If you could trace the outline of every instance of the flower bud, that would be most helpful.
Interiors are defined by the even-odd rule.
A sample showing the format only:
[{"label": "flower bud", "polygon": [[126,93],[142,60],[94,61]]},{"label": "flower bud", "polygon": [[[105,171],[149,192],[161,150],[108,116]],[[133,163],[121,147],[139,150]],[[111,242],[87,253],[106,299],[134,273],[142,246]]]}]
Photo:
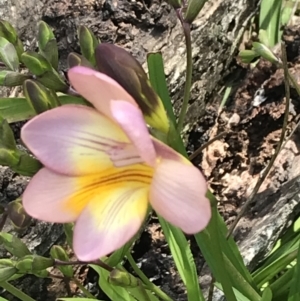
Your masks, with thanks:
[{"label": "flower bud", "polygon": [[0,20],[0,37],[2,37],[6,39],[11,43],[13,44],[17,52],[19,58],[20,60],[21,55],[24,51],[23,45],[19,37],[18,36],[16,31],[12,25],[8,22],[4,20]]},{"label": "flower bud", "polygon": [[55,107],[58,106],[58,101],[57,97],[55,93],[36,81],[30,80],[26,80],[24,83],[23,87],[24,93],[26,98],[37,114],[39,114],[50,109]]},{"label": "flower bud", "polygon": [[66,237],[67,242],[70,247],[74,246],[73,245],[73,237],[74,223],[67,223],[63,224],[63,226]]},{"label": "flower bud", "polygon": [[240,59],[241,59],[243,63],[251,63],[251,62],[254,58],[258,57],[258,55],[255,50],[251,50],[245,49],[247,50],[241,50],[238,55]]},{"label": "flower bud", "polygon": [[16,230],[21,230],[26,228],[29,226],[31,221],[31,217],[26,213],[20,200],[18,198],[17,200],[10,202],[7,206],[7,213],[13,225]]},{"label": "flower bud", "polygon": [[14,256],[21,258],[27,255],[30,255],[31,253],[27,247],[26,244],[21,241],[22,240],[15,236],[14,236],[9,233],[1,232],[0,235],[0,241],[6,250]]},{"label": "flower bud", "polygon": [[52,71],[52,67],[51,65],[45,57],[38,53],[32,51],[28,51],[23,53],[21,57],[22,61],[29,70],[31,72],[36,76],[40,76],[44,74],[48,71]]},{"label": "flower bud", "polygon": [[28,75],[22,74],[17,72],[5,70],[1,70],[0,73],[0,86],[5,86],[10,87],[22,85],[24,81],[31,77]]},{"label": "flower bud", "polygon": [[57,70],[58,68],[58,51],[57,42],[54,35],[52,30],[51,29],[44,21],[40,21],[38,25],[38,40],[39,52],[49,61],[53,68]]},{"label": "flower bud", "polygon": [[15,48],[13,44],[11,43],[6,39],[2,37],[0,37],[0,60],[5,64],[7,68],[13,71],[17,71],[19,68],[19,59]]},{"label": "flower bud", "polygon": [[[61,246],[55,245],[51,247],[50,254],[53,259],[57,259],[63,261],[69,261],[69,258],[66,252]],[[72,266],[70,265],[62,266],[58,265],[57,268],[61,271],[63,275],[69,278],[72,278],[74,274],[73,271]]]},{"label": "flower bud", "polygon": [[35,174],[40,170],[42,166],[40,162],[36,159],[30,155],[20,150],[17,150],[18,158],[18,162],[15,164],[10,166],[15,172],[21,175],[25,176],[29,176],[31,177]]},{"label": "flower bud", "polygon": [[93,33],[90,29],[84,26],[80,26],[78,32],[80,48],[81,48],[82,55],[94,66],[96,65],[95,54],[95,50],[96,48],[99,44],[99,42]]},{"label": "flower bud", "polygon": [[55,91],[67,92],[68,86],[57,72],[51,65],[45,57],[38,53],[29,51],[22,54],[22,60],[25,65],[33,74],[37,76],[36,80],[40,82],[46,87]]},{"label": "flower bud", "polygon": [[42,75],[36,78],[36,80],[43,84],[44,86],[57,92],[63,92],[63,93],[67,92],[69,88],[68,86],[59,74],[53,69],[51,71],[47,71]]},{"label": "flower bud", "polygon": [[77,66],[82,66],[87,67],[93,69],[94,69],[94,67],[85,57],[73,52],[71,52],[68,56],[67,61],[68,63],[68,67],[71,68]]},{"label": "flower bud", "polygon": [[8,166],[12,166],[18,163],[18,158],[15,140],[13,133],[9,125],[6,120],[2,119],[0,115],[0,165]]},{"label": "flower bud", "polygon": [[98,70],[112,78],[122,86],[133,98],[136,101],[144,115],[146,122],[151,126],[158,129],[166,134],[169,129],[169,122],[161,100],[152,88],[147,75],[138,61],[125,50],[117,46],[111,44],[101,43],[96,49],[96,58]]},{"label": "flower bud", "polygon": [[139,283],[138,284],[138,279],[132,275],[126,272],[118,270],[119,269],[114,269],[114,270],[110,272],[109,279],[108,278],[109,283],[110,283],[117,286],[126,287],[137,287]]},{"label": "flower bud", "polygon": [[9,259],[5,259],[4,258],[0,259],[0,283],[4,281],[6,281],[10,279],[13,275],[17,273],[17,268],[16,270],[15,265],[13,261]]},{"label": "flower bud", "polygon": [[41,271],[53,266],[54,264],[54,260],[50,258],[43,257],[38,255],[28,255],[16,262],[16,267],[19,272],[22,273],[32,273]]},{"label": "flower bud", "polygon": [[276,64],[280,63],[278,59],[272,52],[268,47],[261,43],[257,42],[253,42],[253,49],[257,54],[258,55],[264,58],[274,64]]},{"label": "flower bud", "polygon": [[48,271],[49,270],[40,270],[42,271],[33,272],[32,274],[38,277],[39,278],[48,278],[50,274]]}]

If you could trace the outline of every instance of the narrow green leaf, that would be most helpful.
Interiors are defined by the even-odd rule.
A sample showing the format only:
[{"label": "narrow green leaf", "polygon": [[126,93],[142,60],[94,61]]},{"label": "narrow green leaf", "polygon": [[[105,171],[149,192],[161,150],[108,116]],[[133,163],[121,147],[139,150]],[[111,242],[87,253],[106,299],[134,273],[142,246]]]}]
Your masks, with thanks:
[{"label": "narrow green leaf", "polygon": [[185,16],[184,18],[187,23],[192,24],[192,23],[196,18],[202,9],[207,0],[189,0],[188,3],[187,10],[186,8]]},{"label": "narrow green leaf", "polygon": [[[282,0],[262,0],[260,5],[259,22],[259,31],[260,29],[259,36],[262,43],[261,35],[264,40],[263,42],[266,46],[271,47],[275,46],[275,44],[279,42],[280,38],[281,15]],[[268,44],[266,44],[265,35],[268,40]]]},{"label": "narrow green leaf", "polygon": [[[244,264],[241,256],[235,242],[231,237],[226,241],[227,228],[223,220],[217,211],[216,206],[216,202],[210,191],[207,195],[211,201],[213,213],[211,221],[205,230],[195,235],[195,238],[198,245],[216,280],[220,282],[222,278],[222,270],[227,271],[227,277],[231,278],[231,282],[235,288],[241,292],[244,295],[253,301],[255,300],[259,300],[259,296],[256,292],[256,288],[251,276]],[[220,244],[224,258],[224,263],[217,259],[219,258],[217,247],[215,247]],[[217,233],[213,224],[217,220],[218,222]]]},{"label": "narrow green leaf", "polygon": [[297,7],[296,8],[298,1],[292,0],[288,1],[284,1],[282,10],[281,15],[281,25],[285,26],[286,25],[288,24],[291,18]]},{"label": "narrow green leaf", "polygon": [[174,113],[172,104],[171,99],[169,95],[167,84],[165,76],[163,60],[162,56],[160,52],[156,52],[158,53],[148,53],[147,56],[147,61],[149,73],[149,77],[151,84],[151,85],[157,94],[158,94],[162,101],[165,109],[169,118],[174,125],[176,124],[176,119]]},{"label": "narrow green leaf", "polygon": [[[251,300],[243,295],[243,294],[233,287],[233,290],[236,297],[237,301],[253,301]],[[218,289],[222,290],[222,285],[220,283],[216,282],[215,285]]]},{"label": "narrow green leaf", "polygon": [[[296,265],[294,269],[294,274],[292,280],[289,294],[288,299],[288,301],[299,301],[300,299],[300,260],[300,256],[299,247],[298,247],[297,261]],[[299,241],[299,245],[300,247],[300,243]]]},{"label": "narrow green leaf", "polygon": [[217,214],[218,214],[217,210],[215,206],[213,206],[212,209],[212,213],[211,226],[212,232],[214,232],[216,236],[215,239],[211,239],[211,247],[215,250],[214,254],[214,258],[217,263],[219,267],[218,280],[221,283],[223,291],[227,300],[232,301],[236,301],[236,299],[235,295],[233,291],[233,286],[231,281],[231,277],[228,276],[229,272],[226,268],[219,268],[221,267],[225,267],[225,265],[223,257],[222,247],[220,241],[220,233],[218,229],[218,223]]},{"label": "narrow green leaf", "polygon": [[228,83],[230,84],[226,85],[225,94],[224,92],[223,98],[220,104],[218,111],[220,113],[226,104],[228,100],[232,90],[233,85],[232,83]]},{"label": "narrow green leaf", "polygon": [[163,230],[165,236],[169,246],[175,263],[179,273],[187,289],[187,295],[189,301],[203,301],[205,300],[202,292],[199,286],[197,273],[195,264],[189,245],[184,235],[181,230],[177,228],[166,222],[163,218],[159,216],[159,220]]},{"label": "narrow green leaf", "polygon": [[[89,301],[94,300],[96,299],[88,298],[60,298],[57,300],[64,301]],[[99,301],[101,301],[100,299]],[[1,301],[1,298],[0,300]]]},{"label": "narrow green leaf", "polygon": [[[276,298],[283,295],[288,295],[290,290],[291,282],[293,278],[294,274],[294,267],[293,267],[289,269],[282,275],[272,283],[269,286],[273,293],[273,298]],[[283,299],[281,300],[286,300],[287,298]]]},{"label": "narrow green leaf", "polygon": [[298,246],[292,246],[290,250],[279,257],[263,269],[262,269],[258,272],[253,274],[253,278],[258,287],[262,286],[266,282],[271,279],[281,271],[297,257],[298,250]]},{"label": "narrow green leaf", "polygon": [[254,276],[256,275],[275,261],[282,256],[283,256],[287,255],[292,247],[297,246],[300,239],[300,231],[299,227],[300,223],[300,218],[298,218],[294,223],[294,224],[289,227],[285,233],[276,243],[273,249],[260,265],[252,274]]}]

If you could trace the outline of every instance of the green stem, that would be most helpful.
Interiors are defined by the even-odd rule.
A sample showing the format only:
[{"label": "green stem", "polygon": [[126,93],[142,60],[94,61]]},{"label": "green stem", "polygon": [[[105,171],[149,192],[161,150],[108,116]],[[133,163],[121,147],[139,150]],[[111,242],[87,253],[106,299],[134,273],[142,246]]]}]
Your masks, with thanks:
[{"label": "green stem", "polygon": [[0,283],[0,287],[1,287],[17,298],[23,301],[35,301],[35,300],[15,287],[9,283],[7,282],[2,282]]},{"label": "green stem", "polygon": [[186,114],[188,106],[190,96],[190,92],[192,81],[192,52],[191,37],[190,24],[186,23],[179,14],[179,18],[182,24],[184,34],[185,38],[186,48],[186,77],[185,81],[184,92],[183,101],[177,125],[178,134],[182,131],[183,124]]},{"label": "green stem", "polygon": [[70,279],[74,282],[85,295],[87,297],[93,299],[98,299],[90,293],[76,278],[75,278]]},{"label": "green stem", "polygon": [[160,298],[163,300],[168,301],[175,301],[172,299],[158,287],[151,282],[143,272],[139,269],[132,256],[130,252],[129,251],[126,255],[127,258],[134,271],[137,275],[142,281],[146,286],[147,288],[153,292]]}]

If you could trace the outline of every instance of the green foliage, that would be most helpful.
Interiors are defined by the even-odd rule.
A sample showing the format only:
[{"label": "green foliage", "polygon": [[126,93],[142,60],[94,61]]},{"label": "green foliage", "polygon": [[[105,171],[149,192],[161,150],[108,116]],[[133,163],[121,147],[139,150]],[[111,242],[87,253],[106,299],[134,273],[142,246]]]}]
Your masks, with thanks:
[{"label": "green foliage", "polygon": [[18,238],[10,233],[0,232],[0,242],[9,253],[16,257],[21,258],[28,255],[31,255],[31,253],[27,247],[26,244],[21,241],[22,240]]},{"label": "green foliage", "polygon": [[78,32],[79,42],[80,47],[82,54],[86,59],[88,61],[94,66],[96,65],[95,50],[98,45],[99,45],[99,41],[98,40],[90,29],[85,26],[79,26]]},{"label": "green foliage", "polygon": [[[0,20],[0,59],[7,68],[0,71],[0,86],[22,86],[25,97],[0,99],[0,163],[23,175],[32,176],[41,168],[41,164],[33,157],[18,148],[9,122],[24,121],[55,107],[67,104],[90,105],[69,86],[68,79],[58,72],[59,61],[57,44],[53,31],[44,21],[38,23],[38,52],[25,51],[15,29],[6,21]],[[250,274],[232,237],[226,238],[227,228],[217,209],[217,204],[213,195],[208,192],[213,214],[209,225],[203,232],[195,234],[195,239],[215,279],[214,285],[222,290],[228,301],[295,301],[300,299],[299,229],[289,229],[266,259]],[[163,130],[151,130],[153,135],[162,140],[187,157],[183,142],[176,128],[176,119],[167,85],[161,53],[150,53],[147,58],[149,73],[149,79],[139,64],[120,49],[110,48],[100,53],[99,42],[91,30],[84,26],[80,26],[78,32],[79,43],[82,55],[71,52],[68,57],[68,67],[83,66],[99,69],[115,79],[131,93],[140,105],[146,106],[149,118],[158,113],[164,117],[167,111],[169,125],[162,126]],[[105,294],[113,301],[173,301],[170,297],[148,279],[132,260],[130,251],[139,235],[98,264],[89,265],[99,274],[99,285]],[[63,247],[56,245],[50,249],[50,258],[32,254],[22,240],[10,234],[0,232],[0,242],[14,259],[0,259],[0,285],[23,301],[33,300],[6,282],[26,274],[33,274],[39,277],[50,277],[48,268],[57,268],[62,274],[64,278],[76,281],[68,254]],[[244,62],[249,62],[261,56],[281,68],[282,62],[269,50],[281,39],[281,24],[286,24],[294,8],[294,3],[282,6],[282,0],[272,0],[272,6],[268,0],[263,0],[260,7],[259,24],[259,34],[260,42],[254,42],[251,50],[241,51],[240,56]],[[205,301],[200,287],[196,266],[188,241],[183,232],[159,217],[160,223],[177,269],[185,287],[189,301]],[[20,201],[16,200],[12,202],[1,212],[2,216],[8,216],[17,229],[23,229],[29,225],[31,220],[26,213]],[[189,26],[197,16],[206,1],[188,0],[184,9],[180,10],[183,27]],[[67,241],[72,248],[74,223],[64,224]],[[122,265],[125,256],[134,269],[134,275],[127,272]],[[94,300],[93,296],[82,286],[83,292],[87,298],[75,298],[80,301]],[[168,1],[176,8],[182,8],[183,3],[179,1]],[[115,55],[115,66],[106,62],[107,58]],[[189,31],[185,31],[187,46],[191,46],[188,40]],[[189,89],[186,89],[185,98],[189,99]],[[158,112],[152,112],[154,102]],[[62,298],[58,300],[68,301],[74,298]]]},{"label": "green foliage", "polygon": [[38,41],[39,51],[47,60],[56,71],[58,68],[58,49],[56,40],[52,30],[51,29],[45,22],[41,21],[38,25]]},{"label": "green foliage", "polygon": [[[12,224],[17,231],[26,229],[29,225],[31,221],[31,219],[25,211],[21,202],[20,199],[15,199],[17,200],[12,201],[7,205],[6,209],[6,213]],[[28,168],[26,168],[26,173],[28,173]]]},{"label": "green foliage", "polygon": [[186,11],[184,17],[185,22],[192,24],[192,23],[196,18],[202,9],[207,0],[189,0],[188,3]]},{"label": "green foliage", "polygon": [[[53,245],[50,251],[50,255],[54,260],[57,259],[61,261],[65,261],[66,262],[70,261],[69,257],[63,247],[57,245]],[[62,273],[65,276],[69,278],[73,278],[74,274],[72,267],[73,266],[67,265],[65,266],[58,266],[58,268]]]},{"label": "green foliage", "polygon": [[262,0],[260,5],[259,22],[259,35],[260,41],[268,47],[272,47],[280,41],[281,35],[280,29],[281,23],[281,18],[282,0]]},{"label": "green foliage", "polygon": [[9,41],[11,43],[12,43],[15,48],[19,58],[20,60],[21,56],[21,55],[24,51],[23,45],[20,39],[17,34],[16,30],[14,28],[9,22],[4,20],[0,20],[0,37],[2,37]]},{"label": "green foliage", "polygon": [[15,48],[14,45],[4,38],[0,36],[0,60],[5,64],[7,68],[13,71],[17,71],[19,68],[19,59]]},{"label": "green foliage", "polygon": [[29,103],[32,107],[36,114],[39,114],[45,111],[55,107],[59,105],[59,101],[57,95],[52,91],[46,88],[46,87],[39,83],[33,80],[26,80],[23,85],[23,88],[25,96]]}]

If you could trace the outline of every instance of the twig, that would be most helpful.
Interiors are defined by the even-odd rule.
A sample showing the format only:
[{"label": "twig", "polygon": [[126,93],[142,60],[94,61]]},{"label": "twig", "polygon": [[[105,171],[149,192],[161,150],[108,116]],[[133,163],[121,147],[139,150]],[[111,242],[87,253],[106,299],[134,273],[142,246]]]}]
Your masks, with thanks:
[{"label": "twig", "polygon": [[186,75],[184,89],[184,93],[182,105],[178,120],[177,127],[177,128],[179,135],[182,129],[187,110],[189,102],[190,96],[190,92],[192,84],[192,68],[193,70],[192,56],[191,32],[190,24],[189,24],[183,20],[185,19],[182,17],[182,9],[178,9],[177,11],[176,9],[177,15],[182,25],[183,31],[185,37],[186,51]]},{"label": "twig", "polygon": [[236,226],[242,217],[245,213],[249,206],[253,201],[260,187],[266,178],[272,167],[281,149],[281,147],[284,141],[288,119],[290,99],[290,93],[289,78],[290,78],[288,70],[286,52],[285,45],[282,41],[281,45],[282,53],[282,59],[284,72],[284,76],[286,100],[286,104],[283,123],[282,130],[279,142],[276,148],[275,152],[266,168],[264,170],[258,180],[251,194],[241,209],[233,223],[230,227],[227,236],[227,240],[234,230]]},{"label": "twig", "polygon": [[229,133],[225,131],[220,133],[210,140],[199,147],[194,153],[189,156],[189,160],[193,160],[194,159],[206,148],[215,141],[218,140],[227,134]]}]

